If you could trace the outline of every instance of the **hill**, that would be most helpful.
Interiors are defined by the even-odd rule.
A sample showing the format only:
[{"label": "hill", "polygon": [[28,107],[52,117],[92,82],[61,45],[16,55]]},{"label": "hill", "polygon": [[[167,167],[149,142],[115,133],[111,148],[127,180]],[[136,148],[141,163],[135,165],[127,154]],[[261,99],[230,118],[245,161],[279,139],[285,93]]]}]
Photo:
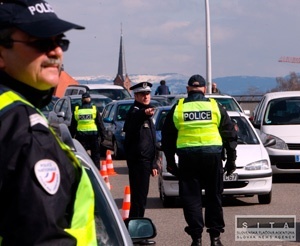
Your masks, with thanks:
[{"label": "hill", "polygon": [[[247,76],[229,76],[227,77],[214,78],[213,81],[217,83],[219,88],[223,94],[236,95],[246,95],[255,93],[256,94],[263,94],[267,91],[273,88],[277,85],[275,77],[269,77]],[[189,76],[184,75],[175,73],[162,73],[164,74],[152,75],[146,75],[148,74],[140,75],[134,74],[128,75],[134,85],[139,82],[146,81],[153,83],[153,92],[156,88],[159,84],[162,79],[166,80],[168,86],[173,94],[179,94],[186,93],[186,87]],[[103,76],[88,76],[86,77],[76,77],[75,79],[81,84],[93,84],[97,83],[104,84],[112,84],[115,77]]]}]

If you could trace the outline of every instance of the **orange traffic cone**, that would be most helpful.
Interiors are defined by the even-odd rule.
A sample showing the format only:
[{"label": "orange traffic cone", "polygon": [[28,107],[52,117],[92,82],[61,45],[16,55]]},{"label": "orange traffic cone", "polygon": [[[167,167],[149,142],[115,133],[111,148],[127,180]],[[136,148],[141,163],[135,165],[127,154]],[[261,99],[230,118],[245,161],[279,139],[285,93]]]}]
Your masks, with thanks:
[{"label": "orange traffic cone", "polygon": [[122,208],[122,216],[123,220],[127,219],[129,217],[130,205],[130,186],[125,186],[124,196]]},{"label": "orange traffic cone", "polygon": [[117,174],[114,169],[112,159],[111,152],[112,151],[108,150],[106,152],[106,159],[107,171],[108,175],[115,175]]},{"label": "orange traffic cone", "polygon": [[111,186],[109,181],[107,172],[106,161],[102,161],[102,167],[100,171],[100,174],[103,178],[106,184],[109,189],[110,190],[111,190]]}]

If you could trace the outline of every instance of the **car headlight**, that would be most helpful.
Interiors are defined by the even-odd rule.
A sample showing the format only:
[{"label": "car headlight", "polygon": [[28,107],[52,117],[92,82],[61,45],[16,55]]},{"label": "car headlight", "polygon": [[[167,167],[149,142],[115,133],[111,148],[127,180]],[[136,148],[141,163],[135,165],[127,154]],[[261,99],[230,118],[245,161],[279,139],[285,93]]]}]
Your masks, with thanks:
[{"label": "car headlight", "polygon": [[263,134],[261,137],[263,144],[267,139],[271,138],[275,139],[276,143],[277,144],[267,147],[269,148],[285,150],[288,150],[288,147],[284,140],[283,140],[280,138],[273,135],[267,134]]},{"label": "car headlight", "polygon": [[268,161],[266,160],[262,160],[258,161],[248,164],[245,166],[245,170],[251,171],[256,170],[265,170],[270,169],[270,165]]}]

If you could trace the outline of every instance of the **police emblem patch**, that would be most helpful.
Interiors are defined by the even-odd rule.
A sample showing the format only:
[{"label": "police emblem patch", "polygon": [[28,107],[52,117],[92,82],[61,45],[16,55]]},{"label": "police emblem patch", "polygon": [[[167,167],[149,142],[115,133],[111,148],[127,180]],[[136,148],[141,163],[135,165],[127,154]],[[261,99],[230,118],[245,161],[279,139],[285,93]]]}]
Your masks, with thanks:
[{"label": "police emblem patch", "polygon": [[57,164],[52,160],[46,159],[44,159],[37,162],[34,167],[34,171],[38,181],[44,189],[46,191],[50,194],[53,195],[56,193],[59,187],[60,183],[60,172]]},{"label": "police emblem patch", "polygon": [[142,88],[147,88],[148,84],[147,82],[144,82],[142,86],[144,87]]}]

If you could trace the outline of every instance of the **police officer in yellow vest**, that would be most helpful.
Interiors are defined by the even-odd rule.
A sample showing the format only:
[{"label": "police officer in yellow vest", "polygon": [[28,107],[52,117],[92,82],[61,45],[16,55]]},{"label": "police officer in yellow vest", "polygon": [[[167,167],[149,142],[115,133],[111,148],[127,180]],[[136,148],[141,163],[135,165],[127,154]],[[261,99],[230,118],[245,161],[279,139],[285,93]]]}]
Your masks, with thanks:
[{"label": "police officer in yellow vest", "polygon": [[[226,151],[227,157],[225,168],[226,175],[232,174],[235,170],[235,166],[237,138],[233,123],[224,108],[213,99],[209,99],[205,97],[206,87],[206,83],[203,77],[199,75],[194,75],[189,79],[187,88],[188,96],[186,99],[181,99],[173,107],[167,116],[162,131],[162,147],[167,160],[167,170],[171,173],[179,178],[179,195],[182,200],[185,219],[188,225],[185,230],[192,238],[192,245],[202,245],[201,239],[204,226],[208,227],[207,232],[209,232],[212,246],[221,246],[220,233],[224,232],[224,223],[222,205],[223,179],[222,153],[223,147]],[[202,190],[205,189],[206,204],[205,215],[205,223],[202,214]],[[176,166],[174,156],[176,152],[179,158],[179,167]]]},{"label": "police officer in yellow vest", "polygon": [[101,120],[101,116],[96,107],[96,106],[91,103],[91,98],[88,92],[82,94],[82,102],[81,106],[75,106],[74,116],[77,123],[76,139],[83,145],[85,149],[91,151],[91,158],[96,166],[100,171],[100,151],[99,138],[104,140],[104,128],[103,124]]},{"label": "police officer in yellow vest", "polygon": [[26,0],[6,1],[2,0],[0,4],[0,202],[0,246],[29,245],[56,245],[77,246],[97,245],[96,231],[94,215],[94,195],[90,180],[78,160],[66,145],[59,140],[38,108],[42,108],[50,102],[54,88],[59,82],[59,77],[62,65],[63,51],[67,50],[69,43],[62,33],[72,29],[84,29],[83,27],[58,18],[50,4],[42,0]]}]

